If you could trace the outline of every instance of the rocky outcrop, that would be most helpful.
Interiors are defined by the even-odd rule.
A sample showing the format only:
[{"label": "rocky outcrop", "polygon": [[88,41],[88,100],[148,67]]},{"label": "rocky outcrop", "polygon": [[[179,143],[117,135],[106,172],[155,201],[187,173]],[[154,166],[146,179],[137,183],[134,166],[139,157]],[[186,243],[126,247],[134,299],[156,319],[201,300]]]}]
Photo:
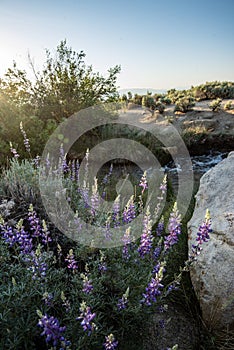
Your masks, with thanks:
[{"label": "rocky outcrop", "polygon": [[196,203],[194,212],[192,218],[188,224],[189,242],[189,250],[191,253],[191,245],[196,239],[196,235],[199,224],[203,221],[207,207],[210,211],[213,231],[210,238],[209,242],[203,244],[203,251],[198,257],[197,262],[191,270],[191,279],[197,296],[199,300],[203,318],[206,324],[209,328],[215,330],[228,329],[234,329],[234,230],[234,152],[231,152],[228,157],[209,171],[201,178],[199,190],[196,196]]}]

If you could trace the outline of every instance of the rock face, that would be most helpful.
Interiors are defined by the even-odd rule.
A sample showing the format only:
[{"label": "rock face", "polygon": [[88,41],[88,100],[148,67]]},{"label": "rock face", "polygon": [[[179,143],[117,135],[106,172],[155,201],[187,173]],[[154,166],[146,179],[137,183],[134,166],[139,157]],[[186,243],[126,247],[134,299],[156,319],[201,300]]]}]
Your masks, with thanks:
[{"label": "rock face", "polygon": [[207,207],[210,211],[213,231],[210,238],[209,242],[203,244],[203,250],[199,256],[197,262],[191,271],[191,279],[201,307],[203,319],[208,327],[213,330],[234,329],[234,152],[230,152],[229,156],[205,174],[201,179],[199,190],[196,196],[196,204],[192,219],[188,222],[189,244],[189,250],[191,250],[191,245],[196,239],[197,230],[204,218]]}]

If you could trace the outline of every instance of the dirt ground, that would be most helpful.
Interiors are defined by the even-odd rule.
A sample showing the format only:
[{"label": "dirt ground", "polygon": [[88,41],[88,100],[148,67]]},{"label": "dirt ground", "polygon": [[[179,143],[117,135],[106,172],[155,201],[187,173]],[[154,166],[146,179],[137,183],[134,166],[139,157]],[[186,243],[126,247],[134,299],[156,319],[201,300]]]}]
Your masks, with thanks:
[{"label": "dirt ground", "polygon": [[[184,113],[178,112],[174,113],[174,109],[175,105],[171,105],[167,106],[163,114],[156,112],[153,113],[147,109],[139,107],[131,109],[127,109],[120,114],[120,118],[125,118],[127,122],[133,120],[140,127],[144,124],[148,124],[146,128],[150,130],[150,124],[153,128],[154,123],[161,124],[165,124],[169,122],[173,123],[179,130],[183,130],[188,129],[197,133],[202,132],[206,132],[212,135],[227,135],[234,136],[234,100],[223,100],[220,111],[213,112],[209,107],[210,101],[205,101],[197,102],[191,111]],[[232,101],[232,109],[225,111],[224,106],[228,101]]]}]

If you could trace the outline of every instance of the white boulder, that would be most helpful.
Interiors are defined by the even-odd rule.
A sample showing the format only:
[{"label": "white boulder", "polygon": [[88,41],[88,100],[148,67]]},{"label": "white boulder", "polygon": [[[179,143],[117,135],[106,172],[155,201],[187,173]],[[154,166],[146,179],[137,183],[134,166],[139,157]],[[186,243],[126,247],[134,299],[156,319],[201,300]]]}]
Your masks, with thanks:
[{"label": "white boulder", "polygon": [[191,279],[200,304],[203,318],[208,328],[213,330],[234,329],[234,152],[230,152],[228,157],[206,173],[201,179],[199,189],[196,198],[196,203],[194,213],[188,225],[189,243],[189,253],[191,253],[191,247],[197,236],[197,231],[204,218],[207,209],[209,209],[211,215],[213,232],[211,233],[209,242],[202,244],[203,249],[191,271]]}]

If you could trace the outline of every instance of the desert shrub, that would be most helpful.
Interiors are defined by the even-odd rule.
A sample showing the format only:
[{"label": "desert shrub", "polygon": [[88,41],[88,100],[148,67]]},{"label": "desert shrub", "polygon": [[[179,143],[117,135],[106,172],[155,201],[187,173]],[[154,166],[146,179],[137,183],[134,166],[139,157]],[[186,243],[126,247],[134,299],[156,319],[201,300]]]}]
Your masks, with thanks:
[{"label": "desert shrub", "polygon": [[197,100],[213,99],[222,98],[220,99],[234,98],[234,83],[225,81],[223,82],[217,81],[213,81],[215,82],[207,82],[204,84],[194,87],[191,88],[191,92]]},{"label": "desert shrub", "polygon": [[32,164],[31,160],[22,160],[22,163],[16,159],[12,159],[9,168],[4,170],[1,176],[0,183],[0,196],[7,198],[11,198],[16,204],[23,203],[27,205],[33,202],[35,203],[39,201],[40,195],[38,179],[38,171],[36,167]]},{"label": "desert shrub", "polygon": [[224,109],[227,110],[231,110],[232,108],[232,101],[230,101],[226,102],[226,104],[224,105]]},{"label": "desert shrub", "polygon": [[[84,64],[85,54],[83,51],[79,52],[73,51],[72,48],[67,46],[66,40],[62,40],[57,47],[54,57],[49,50],[46,50],[46,59],[43,70],[35,74],[35,83],[28,78],[26,71],[19,70],[15,62],[12,68],[9,68],[4,76],[0,81],[0,91],[19,107],[28,115],[32,114],[44,121],[50,119],[54,119],[57,123],[77,112],[81,109],[89,107],[104,101],[112,102],[118,100],[118,94],[116,85],[117,75],[120,71],[120,66],[116,66],[108,70],[107,78],[98,73],[94,72],[92,66],[88,66]],[[31,59],[30,63],[35,73],[35,69]]]},{"label": "desert shrub", "polygon": [[158,101],[159,102],[156,102],[155,106],[155,110],[157,110],[160,114],[164,114],[163,113],[166,107],[165,106],[163,103]]},{"label": "desert shrub", "polygon": [[160,102],[161,102],[166,105],[170,105],[172,101],[171,100],[169,97],[163,96],[160,98]]},{"label": "desert shrub", "polygon": [[142,105],[142,96],[138,94],[135,94],[133,99],[133,103],[137,105]]},{"label": "desert shrub", "polygon": [[195,103],[193,97],[189,96],[190,97],[183,97],[178,99],[175,106],[174,111],[175,112],[177,111],[185,113],[186,112],[192,110],[192,109],[195,105]]},{"label": "desert shrub", "polygon": [[145,107],[149,108],[153,110],[155,109],[156,105],[155,99],[152,96],[148,95],[144,95],[142,98],[142,106]]},{"label": "desert shrub", "polygon": [[212,101],[209,105],[209,108],[213,111],[217,111],[221,109],[222,98],[221,100],[221,98],[217,98],[217,99]]}]

